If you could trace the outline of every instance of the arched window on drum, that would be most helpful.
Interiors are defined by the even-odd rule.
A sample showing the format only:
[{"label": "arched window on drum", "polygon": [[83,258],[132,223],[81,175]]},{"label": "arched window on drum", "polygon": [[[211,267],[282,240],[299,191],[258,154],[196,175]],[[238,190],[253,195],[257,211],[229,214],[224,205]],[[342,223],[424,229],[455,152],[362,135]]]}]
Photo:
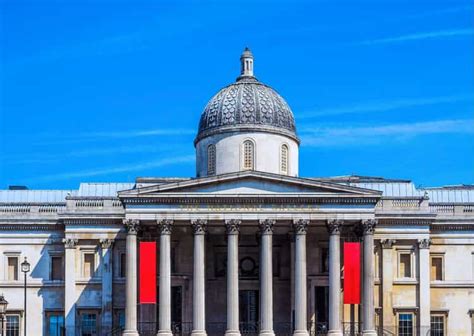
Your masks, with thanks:
[{"label": "arched window on drum", "polygon": [[287,145],[285,144],[284,143],[281,147],[280,152],[280,170],[281,174],[283,174],[287,175],[289,170],[289,150]]},{"label": "arched window on drum", "polygon": [[243,169],[246,170],[254,170],[255,168],[255,147],[254,143],[250,140],[246,140],[243,144]]},{"label": "arched window on drum", "polygon": [[208,164],[208,175],[215,175],[216,173],[216,149],[215,145],[212,144],[208,146],[207,154]]}]

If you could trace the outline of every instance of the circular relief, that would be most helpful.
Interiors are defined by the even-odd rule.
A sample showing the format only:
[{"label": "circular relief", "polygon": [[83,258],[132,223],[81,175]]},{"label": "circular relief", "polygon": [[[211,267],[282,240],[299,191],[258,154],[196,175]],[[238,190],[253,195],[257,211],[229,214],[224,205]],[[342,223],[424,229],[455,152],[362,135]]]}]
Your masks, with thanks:
[{"label": "circular relief", "polygon": [[240,260],[240,268],[242,275],[250,275],[255,274],[256,268],[256,263],[254,259],[250,257],[245,257]]}]

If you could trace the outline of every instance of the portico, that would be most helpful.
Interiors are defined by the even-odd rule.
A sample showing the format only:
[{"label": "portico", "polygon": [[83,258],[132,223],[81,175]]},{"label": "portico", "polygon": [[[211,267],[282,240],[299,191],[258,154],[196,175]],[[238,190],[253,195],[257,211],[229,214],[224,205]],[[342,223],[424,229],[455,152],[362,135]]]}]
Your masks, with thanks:
[{"label": "portico", "polygon": [[[314,307],[307,308],[311,297],[308,293],[307,256],[308,246],[329,238],[329,326],[329,335],[342,335],[340,240],[341,232],[353,232],[355,228],[366,228],[369,222],[375,225],[374,206],[380,196],[377,192],[318,181],[278,176],[257,172],[246,172],[220,176],[219,181],[214,177],[209,177],[157,187],[150,187],[122,192],[120,196],[126,207],[127,218],[124,223],[139,223],[138,230],[157,232],[155,238],[159,242],[159,313],[157,333],[169,335],[171,331],[171,291],[173,282],[169,266],[177,261],[171,261],[171,246],[183,239],[191,239],[193,243],[192,254],[192,279],[188,279],[192,298],[190,305],[192,335],[216,334],[216,330],[206,330],[206,326],[215,329],[219,322],[222,334],[239,336],[244,328],[254,328],[259,335],[277,335],[290,330],[295,335],[309,335],[310,328],[314,328]],[[251,290],[258,294],[258,317],[251,323],[238,314],[243,310],[240,300],[243,290]],[[373,304],[364,301],[364,334],[370,335],[375,322]],[[138,290],[136,282],[127,276],[127,311],[137,309],[136,296],[130,293]],[[138,257],[132,239],[127,239],[127,260],[136,261]],[[366,229],[363,237],[364,249],[373,249],[373,235]],[[135,317],[126,328],[138,334],[140,321]],[[364,300],[373,300],[373,285],[364,290]],[[373,262],[372,256],[365,257],[364,271],[373,272],[369,264]],[[294,280],[291,286],[286,267],[294,265]],[[295,303],[293,311],[290,303],[293,297]]]}]

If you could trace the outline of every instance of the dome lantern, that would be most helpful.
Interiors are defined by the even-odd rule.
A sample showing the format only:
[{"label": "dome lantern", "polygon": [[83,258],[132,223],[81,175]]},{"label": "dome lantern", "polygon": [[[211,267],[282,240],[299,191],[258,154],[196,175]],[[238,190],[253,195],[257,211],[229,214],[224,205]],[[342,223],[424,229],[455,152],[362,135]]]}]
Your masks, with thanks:
[{"label": "dome lantern", "polygon": [[247,46],[241,55],[240,59],[241,63],[241,73],[239,77],[236,79],[238,80],[245,77],[254,77],[253,66],[253,62],[254,58],[252,53],[248,47]]}]

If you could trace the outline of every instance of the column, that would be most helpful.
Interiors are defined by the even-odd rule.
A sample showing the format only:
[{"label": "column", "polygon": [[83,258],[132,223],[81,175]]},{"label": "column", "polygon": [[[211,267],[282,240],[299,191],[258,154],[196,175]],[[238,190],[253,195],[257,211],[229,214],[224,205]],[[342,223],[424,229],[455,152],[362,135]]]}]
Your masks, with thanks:
[{"label": "column", "polygon": [[307,271],[306,248],[306,237],[307,227],[309,224],[309,220],[303,219],[298,219],[293,222],[295,237],[295,256],[294,260],[295,274],[294,282],[295,310],[295,329],[293,335],[296,336],[308,336],[309,334],[307,328]]},{"label": "column", "polygon": [[391,326],[395,326],[395,322],[393,312],[393,304],[392,300],[393,286],[393,267],[394,263],[393,258],[393,246],[397,241],[393,239],[381,239],[382,255],[382,289],[383,297],[382,312],[383,316],[382,321],[384,327],[390,328]]},{"label": "column", "polygon": [[260,327],[259,336],[271,336],[275,335],[273,329],[273,281],[272,258],[272,243],[273,227],[275,223],[275,220],[269,219],[259,221],[259,226],[261,235],[260,258]]},{"label": "column", "polygon": [[160,233],[159,274],[159,329],[157,335],[172,336],[171,327],[171,263],[170,250],[172,226],[173,221],[168,219],[158,221],[158,228]]},{"label": "column", "polygon": [[376,336],[377,334],[375,330],[375,319],[374,296],[374,265],[373,261],[374,251],[374,243],[373,241],[374,231],[377,221],[374,219],[362,220],[363,240],[363,296],[362,300],[363,334],[365,336]]},{"label": "column", "polygon": [[419,318],[420,334],[425,335],[430,328],[430,317],[431,313],[430,302],[430,248],[431,239],[418,239],[419,255],[419,309]]},{"label": "column", "polygon": [[207,222],[206,220],[193,220],[191,223],[194,234],[194,249],[193,272],[193,329],[191,335],[194,336],[207,336],[205,328],[205,249],[205,237]]},{"label": "column", "polygon": [[340,250],[340,231],[343,221],[341,220],[329,220],[327,223],[327,227],[329,235],[329,318],[328,335],[342,336],[341,319],[341,292],[340,283],[341,279]]},{"label": "column", "polygon": [[102,323],[101,327],[102,333],[108,334],[112,330],[113,324],[112,297],[113,284],[112,263],[113,246],[114,240],[112,239],[100,239],[101,251],[101,255],[102,263],[101,261],[102,289],[102,308],[101,319]]},{"label": "column", "polygon": [[125,329],[122,335],[125,336],[138,336],[137,325],[137,232],[139,228],[139,220],[135,219],[127,219],[123,221],[127,231],[126,242],[126,296],[125,319]]},{"label": "column", "polygon": [[79,239],[69,238],[64,238],[63,242],[65,246],[65,301],[64,305],[65,319],[65,324],[66,336],[75,336],[75,328],[76,322],[75,323],[76,312],[76,247]]},{"label": "column", "polygon": [[225,335],[228,336],[240,336],[239,325],[239,278],[238,269],[239,265],[238,252],[238,238],[241,221],[239,220],[229,220],[225,221],[227,237],[227,329]]}]

